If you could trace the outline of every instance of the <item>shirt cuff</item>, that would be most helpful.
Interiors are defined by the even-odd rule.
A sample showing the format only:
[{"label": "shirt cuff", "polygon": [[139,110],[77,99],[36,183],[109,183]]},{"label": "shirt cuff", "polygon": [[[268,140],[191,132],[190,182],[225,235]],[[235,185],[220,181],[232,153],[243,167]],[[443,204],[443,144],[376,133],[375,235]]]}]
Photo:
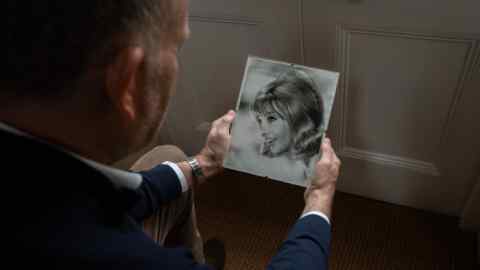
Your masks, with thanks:
[{"label": "shirt cuff", "polygon": [[171,167],[176,174],[181,185],[182,192],[184,192],[188,191],[189,187],[188,183],[185,176],[177,164],[174,163],[169,161],[164,161],[166,162],[161,163],[170,167]]},{"label": "shirt cuff", "polygon": [[331,225],[329,218],[324,214],[320,212],[316,211],[309,211],[311,212],[304,213],[300,218],[300,219],[310,215],[315,215],[321,217],[330,225]]}]

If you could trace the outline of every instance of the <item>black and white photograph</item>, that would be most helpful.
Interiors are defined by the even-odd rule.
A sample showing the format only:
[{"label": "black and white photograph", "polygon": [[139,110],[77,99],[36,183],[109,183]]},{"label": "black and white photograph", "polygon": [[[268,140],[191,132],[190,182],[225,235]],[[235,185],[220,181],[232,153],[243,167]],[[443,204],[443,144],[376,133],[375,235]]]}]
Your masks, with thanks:
[{"label": "black and white photograph", "polygon": [[300,186],[307,186],[307,181],[314,171],[314,166],[320,157],[319,151],[323,137],[327,129],[338,82],[339,74],[335,72],[250,56],[247,61],[242,84],[236,107],[237,115],[231,129],[232,139],[231,146],[223,167]]}]

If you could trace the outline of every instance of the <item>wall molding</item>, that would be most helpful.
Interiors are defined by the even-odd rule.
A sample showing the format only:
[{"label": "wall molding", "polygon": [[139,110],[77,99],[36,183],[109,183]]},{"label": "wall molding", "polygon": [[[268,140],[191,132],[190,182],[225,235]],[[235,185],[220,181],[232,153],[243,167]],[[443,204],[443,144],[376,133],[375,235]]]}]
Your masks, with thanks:
[{"label": "wall molding", "polygon": [[410,170],[418,172],[424,174],[435,176],[440,176],[440,172],[436,166],[432,163],[418,160],[414,159],[410,159],[397,156],[389,155],[362,150],[349,147],[345,147],[340,150],[339,155],[360,160],[366,161],[386,166],[401,168]]},{"label": "wall molding", "polygon": [[475,44],[479,37],[469,36],[464,35],[466,34],[448,33],[431,33],[421,32],[409,31],[398,29],[391,29],[375,27],[371,26],[351,25],[339,24],[337,27],[337,31],[343,31],[348,33],[352,33],[370,35],[390,37],[396,37],[407,38],[417,40],[429,40],[450,42],[459,43],[470,43]]},{"label": "wall molding", "polygon": [[305,34],[304,15],[303,10],[304,4],[304,0],[299,0],[298,3],[298,21],[300,38],[299,39],[300,45],[299,43],[301,61],[302,61],[301,65],[306,65],[305,44]]},{"label": "wall molding", "polygon": [[478,72],[480,69],[480,41],[477,41],[476,46],[476,59],[472,73],[473,72],[474,74],[476,70]]},{"label": "wall molding", "polygon": [[473,184],[471,192],[468,195],[466,202],[463,208],[461,217],[460,226],[463,229],[468,230],[472,230],[480,232],[480,196],[480,174],[476,177],[477,182]]},{"label": "wall molding", "polygon": [[190,21],[201,22],[215,23],[230,24],[242,25],[251,26],[257,26],[263,23],[264,22],[256,20],[240,18],[227,16],[206,16],[190,15],[189,18]]},{"label": "wall molding", "polygon": [[463,93],[465,84],[475,67],[475,63],[479,63],[478,48],[478,42],[473,38],[467,38],[456,35],[427,34],[404,31],[390,30],[359,26],[337,25],[336,32],[336,37],[337,47],[335,65],[342,75],[339,82],[339,125],[334,127],[338,135],[339,147],[338,145],[340,155],[356,159],[407,169],[426,174],[436,176],[440,175],[439,169],[432,163],[398,156],[376,153],[350,147],[347,145],[346,136],[348,128],[347,124],[348,110],[349,95],[350,67],[351,38],[353,34],[361,35],[378,36],[417,40],[424,40],[466,44],[467,50],[462,69],[454,92],[452,101],[449,106],[446,120],[443,125],[439,144],[436,149],[441,150],[448,135],[449,128],[456,111],[458,101]]},{"label": "wall molding", "polygon": [[449,107],[447,119],[443,127],[440,142],[436,149],[438,149],[437,155],[441,155],[440,151],[443,147],[445,142],[448,137],[449,128],[454,118],[457,108],[458,102],[463,94],[465,86],[470,76],[473,72],[475,65],[475,57],[477,41],[475,40],[468,40],[469,47],[466,58],[463,65],[461,74],[460,75],[456,86],[453,99]]}]

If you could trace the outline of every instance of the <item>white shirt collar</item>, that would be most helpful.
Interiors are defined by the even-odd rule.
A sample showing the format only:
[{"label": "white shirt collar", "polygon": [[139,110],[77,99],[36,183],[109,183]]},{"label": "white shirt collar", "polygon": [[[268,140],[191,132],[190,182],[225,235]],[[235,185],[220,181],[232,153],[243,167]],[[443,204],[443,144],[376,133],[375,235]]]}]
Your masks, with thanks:
[{"label": "white shirt collar", "polygon": [[110,180],[117,188],[121,187],[131,189],[137,189],[141,185],[142,181],[142,177],[140,174],[117,169],[97,162],[83,157],[79,155],[66,150],[62,148],[44,141],[29,134],[19,130],[15,128],[4,123],[0,122],[0,129],[18,136],[26,137],[37,141],[43,143],[47,144],[57,149],[74,157],[99,171],[103,174],[110,179]]}]

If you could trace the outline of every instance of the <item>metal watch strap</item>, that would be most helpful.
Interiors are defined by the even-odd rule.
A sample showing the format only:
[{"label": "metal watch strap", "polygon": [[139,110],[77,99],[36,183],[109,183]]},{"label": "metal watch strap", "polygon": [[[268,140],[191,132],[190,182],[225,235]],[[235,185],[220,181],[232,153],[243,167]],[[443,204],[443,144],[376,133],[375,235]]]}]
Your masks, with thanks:
[{"label": "metal watch strap", "polygon": [[187,160],[188,163],[192,170],[192,174],[196,180],[198,180],[204,176],[200,166],[197,159],[194,157],[189,157]]}]

